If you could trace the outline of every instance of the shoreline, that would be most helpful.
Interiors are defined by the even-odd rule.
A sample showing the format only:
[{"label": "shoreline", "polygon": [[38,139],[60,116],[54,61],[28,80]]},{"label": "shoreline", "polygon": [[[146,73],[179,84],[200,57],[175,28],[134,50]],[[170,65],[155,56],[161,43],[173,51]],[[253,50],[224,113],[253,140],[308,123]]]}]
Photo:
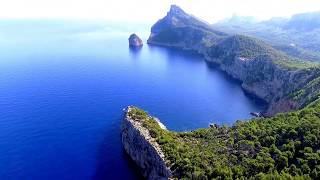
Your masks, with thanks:
[{"label": "shoreline", "polygon": [[[271,104],[271,103],[259,96],[253,92],[250,91],[243,86],[243,82],[242,80],[235,77],[230,74],[225,70],[222,68],[218,62],[212,61],[208,58],[211,58],[206,54],[196,50],[189,48],[184,48],[177,45],[170,45],[163,43],[152,42],[149,40],[148,39],[147,43],[150,47],[151,46],[166,48],[171,48],[177,50],[189,52],[194,53],[204,58],[203,60],[209,65],[207,66],[213,65],[217,67],[219,71],[220,71],[226,75],[233,80],[237,81],[245,95],[250,98],[250,99],[256,103],[262,104],[263,108],[264,109],[258,113],[260,113],[264,115],[262,116],[269,117],[266,113]],[[251,112],[248,112],[248,114],[251,114]]]}]

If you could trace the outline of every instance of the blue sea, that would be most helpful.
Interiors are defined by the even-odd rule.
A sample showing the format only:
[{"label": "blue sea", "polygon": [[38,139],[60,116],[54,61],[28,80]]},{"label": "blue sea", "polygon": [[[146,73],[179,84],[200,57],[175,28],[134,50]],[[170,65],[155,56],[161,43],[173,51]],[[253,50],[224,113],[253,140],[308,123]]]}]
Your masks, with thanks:
[{"label": "blue sea", "polygon": [[264,105],[246,95],[241,88],[240,83],[231,78],[214,65],[207,64],[201,56],[191,52],[145,45],[140,49],[132,49],[128,47],[128,36],[134,32],[141,36],[145,43],[148,37],[151,24],[116,23],[99,20],[95,21],[63,20],[0,20],[0,180],[89,180],[112,179],[140,179],[138,170],[124,152],[120,137],[120,125],[124,107],[134,105],[144,109],[161,120],[170,130],[185,131],[208,127],[212,123],[231,125],[237,120],[250,118],[250,112],[263,110]]}]

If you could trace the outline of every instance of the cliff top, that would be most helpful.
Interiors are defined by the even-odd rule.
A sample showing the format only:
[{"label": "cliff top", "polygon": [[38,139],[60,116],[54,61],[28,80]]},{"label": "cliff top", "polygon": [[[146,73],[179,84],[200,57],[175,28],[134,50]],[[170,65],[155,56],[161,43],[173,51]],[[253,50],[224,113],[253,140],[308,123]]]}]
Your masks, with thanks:
[{"label": "cliff top", "polygon": [[272,118],[267,118],[255,119],[245,122],[239,121],[232,127],[213,127],[182,133],[164,130],[160,128],[156,121],[143,110],[133,107],[128,111],[128,115],[138,121],[144,120],[143,126],[151,133],[154,139],[160,147],[175,178],[198,179],[210,179],[273,178],[291,178],[316,179],[320,177],[320,150],[319,146],[320,132],[320,103],[317,102],[297,112],[280,114]]},{"label": "cliff top", "polygon": [[156,118],[151,116],[146,112],[141,109],[138,108],[133,106],[128,106],[126,109],[125,114],[126,118],[131,121],[135,122],[133,125],[141,131],[145,131],[147,130],[149,132],[144,132],[145,136],[154,138],[156,134],[155,135],[156,131],[153,130],[161,131],[163,130],[167,131],[165,126]]},{"label": "cliff top", "polygon": [[164,29],[169,28],[188,27],[199,27],[203,29],[212,33],[216,33],[218,35],[226,35],[226,33],[224,33],[214,30],[208,23],[204,21],[199,19],[192,15],[187,13],[179,7],[176,5],[172,5],[166,16],[158,21],[155,25],[152,26],[151,31],[152,33],[156,33],[161,31]]}]

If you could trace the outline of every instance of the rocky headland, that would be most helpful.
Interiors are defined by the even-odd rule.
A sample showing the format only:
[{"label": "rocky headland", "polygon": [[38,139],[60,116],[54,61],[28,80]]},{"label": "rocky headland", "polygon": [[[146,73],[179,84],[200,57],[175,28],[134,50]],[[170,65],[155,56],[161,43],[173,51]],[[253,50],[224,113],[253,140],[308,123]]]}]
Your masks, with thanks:
[{"label": "rocky headland", "polygon": [[[159,145],[156,140],[153,136],[151,132],[146,128],[145,124],[147,120],[153,118],[144,113],[139,111],[136,108],[128,106],[125,110],[124,116],[121,127],[122,137],[122,142],[125,150],[139,167],[143,176],[151,180],[156,180],[167,179],[172,176],[171,170],[167,167],[164,155]],[[159,127],[164,128],[162,124],[159,123]]]},{"label": "rocky headland", "polygon": [[[185,12],[177,6],[172,5],[170,10],[165,17],[158,21],[151,29],[151,33],[147,44],[179,48],[185,50],[193,50],[203,55],[205,60],[209,63],[214,63],[219,65],[221,69],[231,76],[241,81],[243,89],[247,92],[267,102],[269,106],[265,114],[271,116],[279,112],[285,112],[299,109],[318,98],[318,89],[310,94],[304,94],[304,96],[297,96],[299,90],[309,87],[310,82],[319,77],[320,73],[318,64],[297,59],[275,49],[268,44],[258,39],[241,35],[230,35],[226,33],[215,30],[207,23]],[[318,82],[312,82],[313,89],[319,86]]]}]

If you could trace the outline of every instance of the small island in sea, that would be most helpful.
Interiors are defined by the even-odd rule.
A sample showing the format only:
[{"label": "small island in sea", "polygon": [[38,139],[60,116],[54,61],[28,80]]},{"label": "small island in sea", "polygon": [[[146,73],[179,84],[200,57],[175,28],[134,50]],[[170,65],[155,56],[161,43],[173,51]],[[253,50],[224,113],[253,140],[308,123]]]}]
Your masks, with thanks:
[{"label": "small island in sea", "polygon": [[139,36],[135,34],[131,34],[128,40],[129,42],[129,46],[132,47],[139,47],[143,46],[143,42]]},{"label": "small island in sea", "polygon": [[229,75],[240,81],[244,91],[269,103],[266,112],[261,112],[264,116],[246,121],[238,121],[230,127],[217,125],[188,132],[176,132],[164,129],[159,125],[159,121],[143,110],[133,106],[126,108],[121,127],[122,141],[125,150],[140,169],[144,177],[148,179],[320,179],[320,102],[319,98],[320,82],[320,65],[316,63],[295,58],[259,39],[243,35],[231,34],[217,30],[207,23],[185,12],[177,6],[173,5],[167,15],[156,23],[151,29],[151,34],[148,40],[148,44],[194,51],[204,56],[207,62],[216,64]]}]

